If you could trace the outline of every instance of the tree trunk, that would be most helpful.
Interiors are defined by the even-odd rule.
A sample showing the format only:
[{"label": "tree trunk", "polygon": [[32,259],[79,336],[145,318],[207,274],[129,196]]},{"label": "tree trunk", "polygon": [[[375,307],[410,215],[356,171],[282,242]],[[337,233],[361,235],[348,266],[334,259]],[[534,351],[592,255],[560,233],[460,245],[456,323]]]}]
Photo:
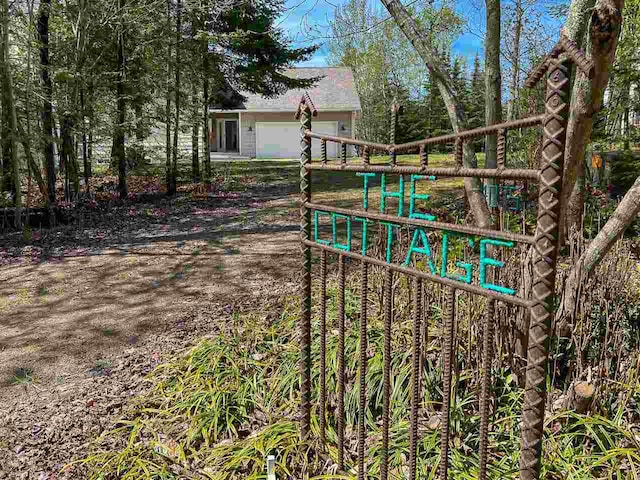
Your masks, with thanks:
[{"label": "tree trunk", "polygon": [[[127,196],[126,161],[125,140],[126,104],[124,84],[125,80],[125,34],[121,25],[118,35],[118,50],[117,54],[118,68],[118,79],[116,83],[116,89],[117,117],[115,133],[114,137],[115,141],[115,154],[117,161],[119,182],[118,187],[121,200],[125,200]],[[119,6],[121,18],[124,16],[125,0],[119,0]]]},{"label": "tree trunk", "polygon": [[93,88],[90,83],[88,90],[89,94],[88,122],[88,131],[87,154],[87,161],[88,173],[89,179],[92,175],[93,145],[94,116],[93,99]]},{"label": "tree trunk", "polygon": [[39,13],[37,29],[40,43],[40,77],[42,88],[43,103],[41,114],[41,120],[43,136],[43,147],[44,165],[46,170],[48,199],[49,205],[54,205],[56,200],[56,179],[54,149],[54,128],[52,98],[52,84],[49,71],[49,15],[51,7],[51,0],[41,0],[39,9]]},{"label": "tree trunk", "polygon": [[15,226],[20,229],[21,225],[22,193],[18,154],[16,145],[17,121],[12,74],[9,59],[9,9],[8,0],[3,0],[2,37],[2,46],[4,54],[4,87],[7,101],[6,105],[9,123],[9,128],[11,132],[9,139],[9,143],[11,150],[11,162],[13,186],[15,190],[14,199],[14,204],[16,208],[15,215]]},{"label": "tree trunk", "polygon": [[564,174],[561,201],[561,245],[570,229],[579,227],[581,223],[584,203],[585,150],[591,136],[595,114],[602,108],[604,93],[609,79],[610,69],[614,60],[622,19],[624,0],[574,0],[571,4],[569,15],[563,31],[565,35],[579,45],[585,44],[584,38],[586,33],[586,54],[595,63],[595,75],[591,81],[580,70],[576,71],[572,94],[570,116],[567,130]]},{"label": "tree trunk", "polygon": [[[167,67],[166,90],[165,121],[166,119],[166,187],[168,196],[172,194],[172,175],[171,160],[172,156],[171,141],[171,104],[172,58],[172,50],[171,41],[169,41],[167,48]],[[171,31],[171,0],[167,0],[167,32]]]},{"label": "tree trunk", "polygon": [[[436,49],[431,43],[427,34],[410,15],[406,8],[397,0],[382,0],[383,4],[404,34],[410,41],[427,66],[432,79],[438,88],[446,107],[453,131],[457,133],[465,129],[467,123],[463,105],[455,89],[454,83],[442,62]],[[483,194],[481,181],[476,178],[465,178],[464,182],[466,195],[472,210],[476,226],[484,228],[492,228],[493,224],[486,200]],[[464,146],[463,163],[466,168],[477,168],[477,160],[471,143],[465,142]]]},{"label": "tree trunk", "polygon": [[[205,178],[205,184],[208,186],[211,180],[211,149],[209,135],[209,43],[208,39],[205,39],[203,47],[203,140],[204,156]],[[208,32],[207,25],[209,1],[205,0],[203,16],[204,30]]]},{"label": "tree trunk", "polygon": [[135,129],[136,139],[136,148],[135,165],[138,166],[144,165],[146,161],[145,156],[144,142],[145,140],[145,132],[143,116],[144,116],[142,101],[138,98],[134,104],[134,109],[136,125]]},{"label": "tree trunk", "polygon": [[594,384],[588,382],[580,381],[573,384],[570,389],[569,400],[569,408],[579,414],[584,414],[591,408],[595,394],[595,388]]},{"label": "tree trunk", "polygon": [[[5,50],[3,46],[0,49],[0,70],[2,86],[1,98],[2,106],[1,126],[2,136],[2,156],[1,160],[2,166],[2,176],[0,179],[0,191],[10,192],[13,196],[15,192],[12,169],[11,131],[10,126],[9,112],[10,110],[8,106],[9,100],[7,97],[7,91],[5,87],[5,75],[4,71],[5,59]],[[1,24],[0,27],[4,28]]]},{"label": "tree trunk", "polygon": [[82,128],[82,149],[83,165],[85,184],[86,192],[89,193],[89,184],[90,170],[88,154],[87,136],[86,125],[85,105],[85,101],[84,88],[81,88],[80,93],[81,116]]},{"label": "tree trunk", "polygon": [[[501,34],[501,13],[500,0],[485,0],[486,6],[486,22],[487,28],[485,42],[485,122],[487,126],[500,123],[502,119],[501,98],[500,42]],[[485,168],[497,169],[497,135],[487,135],[485,142]],[[497,188],[498,182],[494,179],[489,178],[484,181],[488,187],[487,192],[490,199],[490,204],[493,208],[498,205],[498,193]]]},{"label": "tree trunk", "polygon": [[175,58],[175,120],[173,143],[172,172],[171,178],[172,178],[170,194],[171,195],[175,194],[177,190],[177,172],[179,137],[180,109],[180,100],[181,94],[180,90],[181,86],[180,81],[181,68],[180,63],[180,52],[181,30],[182,0],[177,0],[176,23],[176,35]]},{"label": "tree trunk", "polygon": [[75,196],[79,193],[79,172],[76,151],[74,144],[74,136],[73,132],[74,128],[73,117],[69,114],[62,115],[61,124],[62,148],[65,161],[65,170],[68,184],[67,201],[72,199],[71,192]]},{"label": "tree trunk", "polygon": [[[500,42],[501,30],[501,23],[500,0],[486,0],[486,17],[487,27],[485,45],[485,122],[487,126],[500,123],[502,119],[501,98]],[[490,135],[486,137],[485,162],[486,168],[497,168],[497,135]]]},{"label": "tree trunk", "polygon": [[515,0],[515,14],[513,30],[514,32],[513,45],[512,72],[509,89],[510,91],[510,97],[507,115],[507,120],[511,121],[519,117],[518,105],[520,81],[520,72],[521,56],[520,47],[523,22],[523,13],[522,0]]},{"label": "tree trunk", "polygon": [[199,129],[200,125],[199,114],[199,103],[198,98],[197,83],[194,78],[192,85],[192,103],[193,107],[192,128],[192,172],[193,182],[195,183],[199,182],[200,178],[199,146]]},{"label": "tree trunk", "polygon": [[33,157],[31,150],[30,137],[29,132],[26,135],[20,123],[17,123],[18,135],[20,137],[23,148],[29,169],[35,178],[40,192],[45,201],[47,197],[47,187],[42,176],[39,166]]}]

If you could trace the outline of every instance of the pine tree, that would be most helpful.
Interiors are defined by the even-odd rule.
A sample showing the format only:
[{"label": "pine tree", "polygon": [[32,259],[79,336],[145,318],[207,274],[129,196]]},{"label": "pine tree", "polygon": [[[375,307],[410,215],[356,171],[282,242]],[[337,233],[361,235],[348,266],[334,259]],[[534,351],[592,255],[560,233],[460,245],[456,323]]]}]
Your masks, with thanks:
[{"label": "pine tree", "polygon": [[[437,88],[433,82],[429,74],[425,85],[425,89],[427,93],[424,101],[427,113],[426,117],[427,119],[426,132],[428,137],[434,137],[450,133],[451,129],[448,114],[443,100]],[[446,147],[440,146],[434,146],[433,151],[442,151]]]}]

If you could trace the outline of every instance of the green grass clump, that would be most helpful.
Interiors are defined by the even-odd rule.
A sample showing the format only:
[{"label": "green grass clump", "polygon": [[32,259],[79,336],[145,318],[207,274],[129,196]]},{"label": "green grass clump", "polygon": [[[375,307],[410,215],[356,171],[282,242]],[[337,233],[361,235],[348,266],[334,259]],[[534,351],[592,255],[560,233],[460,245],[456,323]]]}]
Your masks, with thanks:
[{"label": "green grass clump", "polygon": [[31,385],[34,381],[34,373],[32,368],[26,367],[20,367],[15,369],[14,373],[9,379],[9,384],[14,385],[25,385],[23,386]]}]

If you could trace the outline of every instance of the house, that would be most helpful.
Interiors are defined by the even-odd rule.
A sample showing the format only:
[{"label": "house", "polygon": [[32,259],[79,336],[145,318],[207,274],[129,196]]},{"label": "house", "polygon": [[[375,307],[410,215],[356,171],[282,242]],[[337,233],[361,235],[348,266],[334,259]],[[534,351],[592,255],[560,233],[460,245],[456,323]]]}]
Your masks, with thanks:
[{"label": "house", "polygon": [[[259,95],[243,93],[247,100],[236,108],[223,110],[211,107],[210,140],[212,151],[245,157],[268,158],[298,158],[300,154],[300,123],[293,118],[304,90],[289,90],[283,95],[273,98],[266,98]],[[326,68],[297,68],[288,70],[285,74],[294,78],[304,78],[323,77],[316,85],[306,90],[314,103],[319,113],[313,120],[312,128],[314,132],[337,136],[353,137],[355,133],[355,121],[361,110],[359,98],[357,94],[351,69],[342,67],[328,67]],[[332,142],[327,142],[327,155],[335,158],[338,154],[338,146]],[[320,142],[316,141],[313,145],[312,157],[320,157]]]}]

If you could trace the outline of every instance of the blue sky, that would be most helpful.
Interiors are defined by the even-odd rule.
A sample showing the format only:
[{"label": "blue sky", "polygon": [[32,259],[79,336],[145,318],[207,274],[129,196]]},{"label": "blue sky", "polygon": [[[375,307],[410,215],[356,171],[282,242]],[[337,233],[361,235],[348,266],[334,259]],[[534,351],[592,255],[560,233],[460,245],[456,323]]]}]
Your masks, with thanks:
[{"label": "blue sky", "polygon": [[[320,48],[310,60],[300,63],[299,66],[327,66],[327,54],[326,39],[321,38],[329,35],[329,20],[333,18],[336,6],[344,4],[347,0],[286,0],[287,11],[280,19],[280,25],[287,33],[297,46],[309,45],[314,42],[307,39],[304,32],[308,32],[310,26],[314,31],[315,43],[321,44]],[[484,28],[484,0],[456,0],[456,9],[462,18],[467,19],[467,25],[464,32],[455,42],[453,46],[454,54],[464,56],[471,60],[477,53],[482,57],[483,50],[482,39]],[[549,24],[560,25],[546,14],[546,9],[542,7],[537,13],[545,17],[543,21]],[[557,3],[563,0],[539,0],[540,5],[544,1]]]}]

